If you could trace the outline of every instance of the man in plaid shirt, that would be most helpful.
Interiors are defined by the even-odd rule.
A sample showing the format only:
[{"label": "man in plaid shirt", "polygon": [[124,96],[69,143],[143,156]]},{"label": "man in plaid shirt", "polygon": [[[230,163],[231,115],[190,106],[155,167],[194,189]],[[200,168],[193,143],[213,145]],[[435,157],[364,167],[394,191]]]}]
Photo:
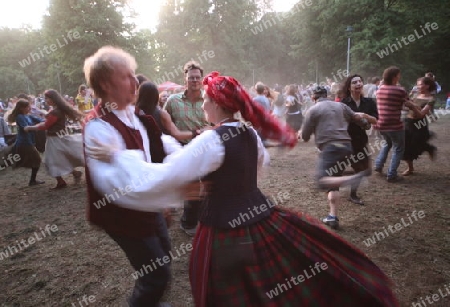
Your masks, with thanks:
[{"label": "man in plaid shirt", "polygon": [[[200,64],[194,61],[189,61],[184,65],[185,81],[187,89],[182,93],[171,95],[168,99],[164,108],[170,115],[175,126],[180,130],[191,130],[194,138],[197,134],[197,130],[201,129],[208,125],[202,108],[203,100],[202,89],[203,69]],[[185,201],[183,215],[181,219],[181,227],[188,235],[193,236],[195,233],[198,220],[198,216],[200,211],[201,201]],[[189,141],[181,141],[185,144]]]}]

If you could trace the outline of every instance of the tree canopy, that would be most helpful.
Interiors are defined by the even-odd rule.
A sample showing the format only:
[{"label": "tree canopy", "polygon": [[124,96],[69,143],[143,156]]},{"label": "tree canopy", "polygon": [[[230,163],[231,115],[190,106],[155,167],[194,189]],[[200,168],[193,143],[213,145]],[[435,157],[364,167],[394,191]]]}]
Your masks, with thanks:
[{"label": "tree canopy", "polygon": [[322,81],[327,77],[340,81],[337,73],[346,69],[347,47],[348,40],[346,30],[347,26],[352,26],[350,71],[367,77],[380,76],[387,66],[396,65],[402,69],[402,84],[409,87],[427,71],[433,71],[444,88],[449,84],[450,13],[442,1],[408,0],[301,0],[288,12],[272,12],[270,0],[221,1],[217,0],[167,0],[160,11],[159,24],[155,31],[136,29],[136,25],[130,22],[132,13],[128,8],[126,0],[51,0],[47,16],[43,16],[42,28],[38,30],[0,28],[0,97],[5,98],[23,92],[35,94],[49,88],[54,88],[70,95],[74,95],[79,84],[84,83],[83,66],[84,59],[94,53],[100,46],[111,45],[121,47],[135,56],[139,65],[138,72],[143,73],[158,83],[166,81],[182,82],[182,67],[189,59],[198,60],[207,72],[214,70],[231,75],[248,85],[260,80],[270,85]]}]

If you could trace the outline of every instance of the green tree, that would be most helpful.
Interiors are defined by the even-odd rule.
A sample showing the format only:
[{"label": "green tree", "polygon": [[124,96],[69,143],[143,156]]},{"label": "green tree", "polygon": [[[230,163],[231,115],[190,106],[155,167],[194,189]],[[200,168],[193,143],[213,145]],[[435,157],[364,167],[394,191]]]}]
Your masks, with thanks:
[{"label": "green tree", "polygon": [[[85,58],[91,55],[102,46],[109,45],[120,47],[134,54],[144,55],[139,59],[147,60],[146,47],[141,37],[134,32],[135,25],[124,21],[127,12],[125,5],[127,0],[50,0],[49,15],[44,16],[43,30],[47,43],[56,45],[57,49],[48,56],[54,69],[46,74],[48,78],[53,75],[55,70],[59,70],[61,78],[67,79],[67,88],[63,89],[66,92],[75,93],[78,85],[85,82],[82,70]],[[148,66],[148,61],[144,66]]]},{"label": "green tree", "polygon": [[[160,81],[169,78],[174,78],[173,81],[182,82],[181,66],[190,59],[198,60],[204,67],[205,71],[217,70],[224,74],[232,75],[241,80],[251,80],[251,72],[255,68],[254,41],[249,26],[261,16],[265,5],[267,6],[268,1],[247,0],[243,1],[192,0],[183,2],[170,0],[162,8],[160,14],[160,23],[155,34],[158,46],[158,53],[157,57],[159,62],[158,77]],[[210,54],[215,56],[204,56],[206,51]]]},{"label": "green tree", "polygon": [[[449,37],[449,14],[442,2],[432,2],[421,0],[364,0],[348,1],[326,0],[313,0],[311,5],[308,9],[300,10],[291,16],[290,22],[292,37],[292,57],[302,61],[302,67],[307,71],[309,78],[313,79],[315,66],[319,67],[321,77],[329,76],[346,67],[347,38],[345,31],[348,24],[354,28],[351,37],[351,73],[357,72],[366,76],[381,75],[383,70],[390,65],[399,66],[403,72],[403,84],[408,87],[427,70],[432,70],[443,77],[449,67],[448,58],[449,42],[443,38]],[[397,43],[404,37],[413,34],[415,30],[421,30],[420,26],[425,25],[426,21],[439,23],[439,29],[407,45]],[[388,50],[390,54],[381,54],[381,50]],[[435,58],[440,58],[439,64]]]},{"label": "green tree", "polygon": [[43,75],[43,66],[45,66],[46,60],[42,58],[39,51],[39,47],[42,42],[41,32],[27,28],[15,29],[3,28],[0,31],[0,65],[1,69],[0,84],[0,97],[11,97],[20,93],[26,93],[33,94],[40,89],[38,84]]}]

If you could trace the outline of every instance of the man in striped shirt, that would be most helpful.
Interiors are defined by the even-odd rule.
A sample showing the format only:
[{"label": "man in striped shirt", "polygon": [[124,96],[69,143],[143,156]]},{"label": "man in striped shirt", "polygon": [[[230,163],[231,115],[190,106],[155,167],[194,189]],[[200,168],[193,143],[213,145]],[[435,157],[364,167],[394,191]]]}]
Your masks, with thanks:
[{"label": "man in striped shirt", "polygon": [[401,119],[401,112],[404,106],[411,107],[409,100],[408,95],[404,88],[397,85],[400,79],[401,73],[398,67],[393,66],[386,69],[383,74],[383,84],[379,89],[377,93],[377,106],[379,115],[377,127],[387,144],[387,146],[382,147],[378,156],[375,161],[375,171],[381,174],[390,149],[393,148],[393,152],[389,168],[387,174],[387,182],[394,182],[403,180],[403,177],[398,176],[397,171],[404,152],[405,144],[405,133],[403,123]]}]

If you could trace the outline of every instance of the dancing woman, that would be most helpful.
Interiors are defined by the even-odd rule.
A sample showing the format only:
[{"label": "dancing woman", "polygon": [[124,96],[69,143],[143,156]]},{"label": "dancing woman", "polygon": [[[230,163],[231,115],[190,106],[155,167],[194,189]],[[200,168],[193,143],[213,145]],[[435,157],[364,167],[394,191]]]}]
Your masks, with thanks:
[{"label": "dancing woman", "polygon": [[[168,204],[179,201],[183,184],[201,177],[210,182],[210,190],[204,201],[204,209],[194,241],[190,264],[190,280],[196,307],[249,306],[377,306],[381,307],[398,306],[390,287],[390,282],[383,272],[360,251],[322,226],[317,220],[300,213],[295,213],[276,207],[274,202],[267,199],[257,187],[257,169],[269,158],[255,130],[249,124],[260,130],[263,137],[280,141],[285,146],[294,147],[297,141],[295,133],[266,112],[261,106],[253,102],[249,95],[235,79],[213,72],[204,78],[205,93],[203,107],[208,121],[216,125],[214,129],[203,132],[181,150],[167,157],[163,164],[151,164],[141,160],[142,152],[127,150],[111,150],[111,168],[121,169],[121,178],[114,178],[116,187],[125,185],[142,174],[152,174],[139,189],[121,197],[121,202],[136,198],[135,194],[146,195],[147,203],[132,205],[135,210],[149,211],[151,205],[160,204],[162,199]],[[103,157],[104,144],[99,150],[94,143],[88,143],[87,149],[91,157]],[[239,111],[248,124],[234,120],[234,114]],[[281,284],[286,291],[277,292]]]},{"label": "dancing woman", "polygon": [[404,159],[409,167],[401,174],[405,176],[412,175],[414,172],[414,168],[413,161],[419,158],[422,153],[426,151],[432,160],[435,159],[436,147],[428,143],[431,137],[429,129],[429,120],[426,116],[431,114],[435,101],[435,97],[432,93],[436,90],[436,83],[431,78],[425,77],[417,79],[417,88],[418,94],[412,101],[412,105],[405,121],[405,150],[403,156],[403,161]]},{"label": "dancing woman", "polygon": [[[378,119],[378,113],[376,104],[374,100],[369,98],[363,97],[362,93],[363,87],[363,79],[359,74],[355,74],[348,77],[344,83],[342,91],[343,95],[342,103],[346,104],[348,106],[355,112],[364,113]],[[352,161],[352,167],[356,173],[358,173],[368,169],[371,169],[369,152],[367,148],[368,142],[368,137],[366,131],[355,123],[350,122],[348,128],[348,132],[351,138],[351,143],[354,157],[357,157],[357,162]],[[360,184],[361,180],[357,180],[351,187],[351,191],[349,200],[355,204],[364,205],[364,203],[357,194],[357,190]],[[371,122],[371,124],[376,124],[376,122]],[[358,158],[362,156],[364,157],[362,159]]]},{"label": "dancing woman", "polygon": [[136,105],[136,115],[141,116],[152,116],[158,126],[164,134],[170,135],[179,141],[194,138],[197,134],[197,132],[187,131],[180,131],[175,125],[172,121],[169,113],[161,108],[158,103],[159,99],[159,95],[157,87],[153,82],[149,81],[144,81],[139,87],[137,100]]},{"label": "dancing woman", "polygon": [[45,148],[45,158],[44,162],[48,173],[57,180],[57,185],[52,189],[60,189],[68,186],[62,176],[69,174],[74,176],[75,181],[79,181],[82,173],[74,169],[77,167],[84,167],[84,162],[83,147],[81,134],[69,135],[66,126],[66,118],[76,121],[81,121],[84,115],[79,111],[74,109],[57,91],[51,89],[44,92],[46,104],[52,107],[52,109],[47,116],[45,122],[32,126],[28,126],[23,129],[26,131],[38,131],[47,130],[47,138]]},{"label": "dancing woman", "polygon": [[20,159],[15,165],[15,167],[20,167],[31,168],[31,176],[29,182],[29,186],[43,184],[46,182],[36,180],[37,173],[40,167],[41,161],[40,155],[37,149],[36,149],[35,134],[26,130],[27,127],[43,121],[43,120],[37,117],[28,114],[31,112],[31,106],[28,100],[24,99],[18,99],[12,112],[8,117],[8,122],[12,123],[16,121],[17,129],[17,137],[14,145],[13,152],[19,155]]},{"label": "dancing woman", "polygon": [[286,97],[285,99],[287,108],[286,119],[287,124],[296,132],[299,131],[302,125],[303,117],[301,110],[302,105],[303,105],[300,101],[298,97],[298,87],[294,84],[290,84],[292,85],[287,86]]}]

